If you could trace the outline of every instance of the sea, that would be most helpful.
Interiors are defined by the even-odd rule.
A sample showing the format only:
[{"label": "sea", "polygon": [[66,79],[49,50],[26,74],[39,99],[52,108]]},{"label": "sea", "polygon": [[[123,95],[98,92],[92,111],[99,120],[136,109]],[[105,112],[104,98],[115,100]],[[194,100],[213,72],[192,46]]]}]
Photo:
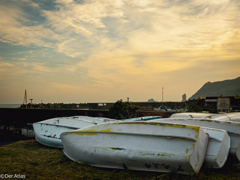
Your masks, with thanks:
[{"label": "sea", "polygon": [[22,104],[0,104],[0,108],[19,108],[21,105]]}]

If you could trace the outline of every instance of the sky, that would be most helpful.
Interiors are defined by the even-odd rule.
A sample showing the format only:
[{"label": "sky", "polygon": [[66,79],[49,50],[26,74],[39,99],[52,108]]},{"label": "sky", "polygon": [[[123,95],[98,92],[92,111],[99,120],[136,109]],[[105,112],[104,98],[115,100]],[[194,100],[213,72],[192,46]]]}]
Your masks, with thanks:
[{"label": "sky", "polygon": [[126,101],[128,96],[130,101],[146,101],[151,98],[157,101],[181,101],[183,93],[189,98],[207,82],[221,81],[227,79],[234,79],[240,76],[240,0],[234,0],[105,0],[0,0],[0,104],[23,104],[25,89],[27,89],[27,99],[33,99],[33,103],[69,103],[114,102],[120,99]]}]

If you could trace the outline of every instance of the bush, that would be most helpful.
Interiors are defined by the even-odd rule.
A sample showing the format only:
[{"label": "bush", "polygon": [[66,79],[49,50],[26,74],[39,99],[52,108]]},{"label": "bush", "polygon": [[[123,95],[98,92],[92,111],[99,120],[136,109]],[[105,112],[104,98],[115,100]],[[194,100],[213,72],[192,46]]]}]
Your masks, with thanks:
[{"label": "bush", "polygon": [[123,119],[132,118],[136,116],[136,111],[141,108],[138,106],[131,105],[129,102],[124,102],[121,100],[123,99],[119,100],[115,103],[109,108],[109,116],[113,118],[119,119]]},{"label": "bush", "polygon": [[199,107],[198,102],[195,102],[190,105],[189,106],[187,111],[190,112],[202,112],[202,108]]}]

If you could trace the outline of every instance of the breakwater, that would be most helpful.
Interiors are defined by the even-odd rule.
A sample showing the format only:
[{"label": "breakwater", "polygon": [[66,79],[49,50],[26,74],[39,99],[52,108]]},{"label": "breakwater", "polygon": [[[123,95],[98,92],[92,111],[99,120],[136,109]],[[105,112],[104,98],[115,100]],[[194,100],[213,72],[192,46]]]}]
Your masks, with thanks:
[{"label": "breakwater", "polygon": [[[0,108],[0,138],[2,141],[6,141],[18,139],[23,139],[25,138],[23,134],[25,131],[25,135],[26,135],[32,132],[32,123],[52,118],[59,117],[80,116],[103,117],[109,117],[108,112],[108,110],[85,110],[63,109],[32,109],[10,108]],[[166,112],[148,111],[138,111],[136,117],[149,116],[157,116],[168,117],[172,114],[174,113],[170,112]]]},{"label": "breakwater", "polygon": [[[13,126],[21,128],[24,128],[28,123],[32,123],[52,118],[57,117],[79,116],[103,117],[109,117],[108,110],[85,110],[55,109],[31,109],[11,108],[0,108],[0,125]],[[136,116],[138,117],[145,116],[157,116],[168,117],[173,113],[171,112],[167,112],[147,111],[138,111]]]},{"label": "breakwater", "polygon": [[[100,102],[102,103],[78,103],[80,104],[73,103],[69,104],[59,103],[52,103],[42,104],[44,103],[36,104],[32,104],[30,103],[26,105],[21,105],[21,108],[25,108],[44,109],[61,109],[88,110],[107,110],[115,103]],[[141,107],[142,110],[146,109],[150,109],[157,108],[160,106],[164,106],[167,108],[173,107],[176,109],[184,109],[187,107],[187,103],[185,102],[129,102],[133,105]]]},{"label": "breakwater", "polygon": [[33,131],[32,127],[32,123],[52,118],[57,117],[78,116],[83,115],[81,116],[103,117],[107,117],[108,115],[108,111],[96,110],[98,111],[87,110],[89,111],[83,110],[71,110],[43,109],[31,109],[9,108],[0,108],[0,141],[13,141],[22,139],[26,139],[26,135],[31,135]]}]

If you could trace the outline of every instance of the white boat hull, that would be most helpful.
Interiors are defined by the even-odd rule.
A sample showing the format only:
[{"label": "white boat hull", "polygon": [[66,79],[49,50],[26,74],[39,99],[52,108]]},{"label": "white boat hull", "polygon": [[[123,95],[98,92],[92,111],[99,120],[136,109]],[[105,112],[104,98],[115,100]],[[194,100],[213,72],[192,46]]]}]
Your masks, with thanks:
[{"label": "white boat hull", "polygon": [[127,121],[147,121],[156,119],[160,119],[163,117],[161,116],[146,116],[144,117],[140,117],[127,119],[119,120],[120,122]]},{"label": "white boat hull", "polygon": [[[110,122],[118,122],[118,120],[101,117],[76,116],[72,116],[74,117],[64,117],[54,118],[38,122],[33,124],[34,131],[35,135],[35,139],[40,143],[47,146],[58,148],[63,148],[62,142],[60,137],[61,133],[84,128],[92,126],[99,124],[102,124]],[[154,119],[159,119],[162,117],[160,116],[144,116],[146,117],[141,117],[122,120],[119,121],[146,121]]]},{"label": "white boat hull", "polygon": [[[207,152],[204,163],[204,167],[213,168],[222,168],[225,163],[227,159],[229,153],[230,145],[230,138],[228,134],[227,135],[227,131],[218,129],[210,128],[203,127],[204,132],[209,134],[209,138],[210,138]],[[172,119],[168,118],[164,118],[164,119],[150,121],[153,122],[158,122],[177,123]],[[182,124],[186,124],[188,123],[182,122],[180,123]]]},{"label": "white boat hull", "polygon": [[240,159],[240,123],[231,121],[223,121],[204,119],[182,119],[166,118],[162,118],[164,119],[156,120],[158,122],[168,122],[180,124],[195,125],[203,127],[219,129],[226,130],[230,138],[230,147],[229,152],[238,162]]},{"label": "white boat hull", "polygon": [[209,128],[203,128],[204,132],[209,134],[209,143],[205,159],[204,163],[204,167],[211,168],[222,168],[226,161],[227,161],[230,150],[230,138],[227,132],[224,130]]},{"label": "white boat hull", "polygon": [[64,147],[63,151],[67,157],[74,161],[81,163],[86,163],[92,166],[110,168],[150,171],[159,172],[174,172],[186,174],[199,172],[203,163],[207,149],[209,138],[208,134],[205,133],[201,127],[195,126],[187,126],[164,123],[132,122],[120,122],[118,123],[110,123],[98,125],[70,132],[62,133],[61,137]]},{"label": "white boat hull", "polygon": [[221,121],[231,121],[240,122],[240,113],[220,113],[218,114],[217,114],[205,117],[204,119],[216,120]]},{"label": "white boat hull", "polygon": [[117,122],[117,120],[106,118],[96,118],[85,116],[75,116],[71,117],[64,117],[54,118],[38,122],[37,123],[33,123],[33,127],[35,135],[35,139],[40,143],[47,146],[58,148],[63,148],[62,142],[60,137],[61,133],[70,131],[87,127],[95,125],[100,124],[111,122]]},{"label": "white boat hull", "polygon": [[186,113],[176,113],[171,115],[170,118],[177,119],[187,119],[191,118],[198,119],[206,119],[222,121],[233,121],[240,122],[240,113],[238,112],[222,113],[217,114],[207,113],[201,113],[190,112]]},{"label": "white boat hull", "polygon": [[185,118],[187,119],[192,118],[196,118],[201,119],[215,114],[207,113],[199,113],[191,112],[187,112],[185,113],[176,113],[171,115],[170,118],[180,118],[185,119]]}]

